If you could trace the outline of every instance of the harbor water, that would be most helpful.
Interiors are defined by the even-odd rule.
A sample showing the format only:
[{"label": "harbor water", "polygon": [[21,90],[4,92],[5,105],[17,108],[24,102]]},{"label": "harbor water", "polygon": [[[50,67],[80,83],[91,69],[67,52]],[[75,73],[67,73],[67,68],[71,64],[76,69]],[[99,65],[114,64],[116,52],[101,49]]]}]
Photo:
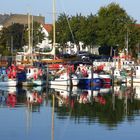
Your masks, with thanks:
[{"label": "harbor water", "polygon": [[24,87],[19,89],[15,88],[7,89],[9,88],[0,89],[0,139],[3,140],[78,140],[105,140],[105,139],[122,140],[126,139],[129,140],[136,139],[134,140],[140,139],[139,131],[140,123],[140,87],[134,86],[133,85],[133,89],[124,85],[111,87],[107,85],[103,87],[95,87],[92,89],[86,89],[75,87],[71,88],[67,87],[55,87],[51,88],[41,87]]}]

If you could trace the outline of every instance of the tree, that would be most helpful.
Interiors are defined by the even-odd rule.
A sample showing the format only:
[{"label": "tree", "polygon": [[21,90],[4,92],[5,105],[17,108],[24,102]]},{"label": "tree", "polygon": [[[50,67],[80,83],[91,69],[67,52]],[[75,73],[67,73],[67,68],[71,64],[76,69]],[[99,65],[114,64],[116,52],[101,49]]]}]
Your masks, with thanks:
[{"label": "tree", "polygon": [[129,27],[128,31],[127,32],[128,36],[127,34],[128,38],[128,51],[131,56],[136,58],[139,52],[139,48],[138,47],[140,46],[136,47],[138,44],[139,46],[140,40],[140,27],[135,24],[131,24]]},{"label": "tree", "polygon": [[42,30],[41,24],[37,22],[34,22],[33,25],[33,46],[36,46],[37,44],[42,42],[45,36],[44,32]]},{"label": "tree", "polygon": [[[35,47],[37,44],[42,42],[45,36],[44,32],[42,31],[42,27],[40,23],[36,22],[32,22],[34,23],[30,25],[30,39],[32,40],[30,40],[32,47]],[[24,27],[23,40],[24,44],[22,44],[28,46],[29,40],[29,35],[28,37],[29,33],[28,35],[29,28],[28,30],[28,25],[25,25]]]},{"label": "tree", "polygon": [[[55,24],[56,28],[55,30],[56,32],[55,31],[56,37],[56,42],[63,46],[65,45],[65,44],[69,39],[69,32],[68,28],[69,28],[67,21],[67,20],[69,17],[63,13],[64,14],[61,14],[59,15],[57,20]],[[53,30],[50,32],[49,37],[53,42],[53,32],[54,28],[53,26]]]},{"label": "tree", "polygon": [[9,56],[10,55],[10,51],[6,48],[4,46],[0,45],[0,56]]},{"label": "tree", "polygon": [[1,32],[1,39],[0,44],[9,48],[11,48],[13,45],[13,50],[20,50],[24,43],[23,40],[23,36],[24,26],[20,24],[16,23],[12,25],[7,28],[3,28]]},{"label": "tree", "polygon": [[[19,24],[20,23],[16,23],[6,28],[3,28],[0,33],[0,45],[5,49],[9,48],[10,51],[12,46],[13,47],[12,50],[16,50],[17,51],[22,50],[22,48],[24,45],[28,45],[28,40],[29,42],[28,35],[28,29],[27,25]],[[40,24],[36,22],[34,22],[33,25],[33,46],[35,46],[44,39],[44,33],[42,32],[42,28]]]},{"label": "tree", "polygon": [[[123,50],[126,46],[126,37],[128,30],[133,27],[132,26],[130,26],[135,24],[135,21],[129,16],[128,15],[124,9],[119,6],[119,5],[115,3],[111,3],[106,7],[101,7],[98,13],[98,43],[102,46],[107,46],[114,47],[116,49]],[[132,45],[135,42],[131,42]],[[131,32],[134,32],[132,29]],[[131,40],[130,37],[129,40]]]},{"label": "tree", "polygon": [[[110,48],[108,53],[113,54],[113,50],[112,52],[111,50],[115,49],[115,52],[120,52],[118,51],[126,50],[127,46],[129,51],[129,52],[133,52],[133,56],[136,56],[136,50],[135,48],[137,43],[140,43],[140,33],[139,29],[135,26],[136,22],[133,18],[128,15],[124,9],[119,6],[119,4],[113,3],[111,3],[105,7],[101,7],[96,15],[94,15],[90,14],[90,15],[86,17],[81,15],[82,14],[78,14],[75,16],[71,16],[63,14],[62,15],[61,13],[56,22],[56,42],[60,44],[61,46],[65,47],[66,43],[69,41],[78,45],[80,41],[84,43],[86,46],[90,46],[91,47],[95,45],[96,46],[100,46],[105,48],[105,49],[102,50],[108,50],[105,47],[106,47]],[[53,41],[52,36],[52,31],[50,37]],[[128,46],[126,44],[128,38]]]}]

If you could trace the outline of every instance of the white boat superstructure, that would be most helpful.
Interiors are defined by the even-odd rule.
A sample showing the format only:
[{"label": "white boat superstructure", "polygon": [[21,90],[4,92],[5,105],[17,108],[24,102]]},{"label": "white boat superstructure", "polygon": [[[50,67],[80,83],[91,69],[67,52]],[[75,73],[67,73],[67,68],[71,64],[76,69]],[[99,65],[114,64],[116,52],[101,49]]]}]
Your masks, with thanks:
[{"label": "white boat superstructure", "polygon": [[50,80],[49,83],[49,85],[58,85],[65,86],[70,85],[77,86],[79,82],[79,81],[76,75],[72,74],[70,79],[70,76],[66,73],[62,73],[59,77],[54,79],[55,80]]},{"label": "white boat superstructure", "polygon": [[130,77],[129,75],[127,78],[127,84],[130,85],[133,83],[133,85],[138,86],[140,85],[140,65],[137,65],[139,66],[134,66],[136,67],[132,68],[132,72]]}]

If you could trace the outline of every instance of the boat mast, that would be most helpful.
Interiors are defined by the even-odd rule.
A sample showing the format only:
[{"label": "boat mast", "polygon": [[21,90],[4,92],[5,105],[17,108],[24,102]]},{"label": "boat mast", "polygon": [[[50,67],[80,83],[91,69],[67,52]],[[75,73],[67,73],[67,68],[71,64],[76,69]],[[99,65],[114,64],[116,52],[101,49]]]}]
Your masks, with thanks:
[{"label": "boat mast", "polygon": [[[28,40],[29,52],[29,56],[30,64],[34,63],[33,62],[32,56],[32,52],[33,38],[33,28],[31,32],[31,23],[30,19],[31,17],[29,13],[28,14]],[[32,23],[33,21],[33,15],[31,21],[32,19]],[[32,24],[33,27],[33,23]],[[32,38],[31,36],[32,34]],[[31,41],[31,39],[32,39],[32,40]]]},{"label": "boat mast", "polygon": [[30,35],[31,37],[30,26],[30,14],[28,12],[28,41],[29,53],[31,53],[31,42]]},{"label": "boat mast", "polygon": [[54,53],[53,51],[54,57],[55,60],[55,50],[56,36],[56,32],[55,28],[56,14],[56,0],[53,0],[53,49]]},{"label": "boat mast", "polygon": [[128,58],[129,53],[128,46],[129,48],[129,44],[128,40],[129,42],[128,37],[128,31],[127,29],[126,40],[126,44],[127,56],[127,60]]}]

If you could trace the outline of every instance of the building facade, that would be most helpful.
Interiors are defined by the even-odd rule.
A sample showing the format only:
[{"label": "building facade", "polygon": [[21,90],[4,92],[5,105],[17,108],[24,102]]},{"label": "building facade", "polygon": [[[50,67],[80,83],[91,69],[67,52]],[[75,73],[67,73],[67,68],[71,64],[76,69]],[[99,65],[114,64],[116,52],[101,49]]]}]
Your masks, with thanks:
[{"label": "building facade", "polygon": [[[23,24],[25,24],[23,25],[28,24],[28,13],[27,15],[21,14],[11,14],[7,15],[9,14],[3,14],[5,15],[0,14],[0,25],[4,26],[2,27],[7,27],[15,23]],[[41,16],[42,15],[36,16],[33,15],[33,20],[39,23],[44,24],[45,24],[45,17]]]}]

